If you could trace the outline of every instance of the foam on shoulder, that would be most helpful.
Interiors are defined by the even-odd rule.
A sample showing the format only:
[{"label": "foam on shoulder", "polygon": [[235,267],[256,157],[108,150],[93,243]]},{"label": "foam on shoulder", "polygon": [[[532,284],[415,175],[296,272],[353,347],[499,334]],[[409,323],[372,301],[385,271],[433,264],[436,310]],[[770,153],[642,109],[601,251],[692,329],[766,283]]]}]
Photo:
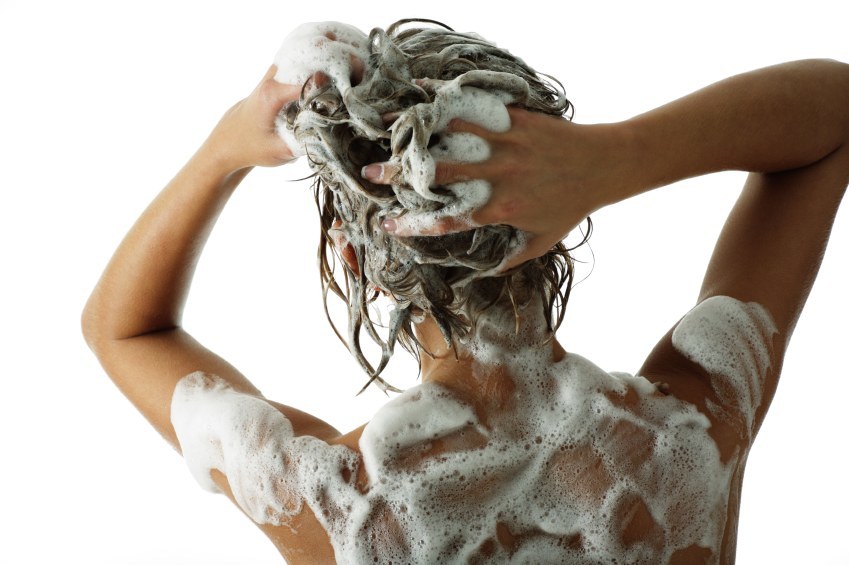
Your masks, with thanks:
[{"label": "foam on shoulder", "polygon": [[[598,563],[619,560],[631,563],[667,563],[676,550],[698,545],[718,557],[724,528],[731,477],[740,454],[723,463],[708,430],[711,422],[692,405],[662,394],[641,376],[611,375],[573,352],[554,364],[542,330],[514,333],[511,316],[498,314],[483,320],[477,335],[462,346],[478,358],[472,377],[483,383],[496,371],[508,378],[513,387],[502,410],[488,413],[483,423],[476,408],[439,383],[428,382],[412,388],[385,405],[365,427],[359,442],[360,453],[308,437],[295,437],[287,419],[261,398],[239,393],[218,377],[194,372],[178,384],[172,406],[172,420],[190,470],[205,488],[215,489],[208,472],[219,468],[227,477],[238,503],[257,524],[286,524],[306,503],[326,530],[339,563],[388,562],[468,562],[509,563],[521,558],[536,562]],[[363,488],[354,484],[361,464],[369,483]]]},{"label": "foam on shoulder", "polygon": [[758,303],[744,303],[728,296],[714,296],[702,302],[685,315],[673,331],[672,344],[683,355],[703,368],[713,377],[712,384],[720,403],[709,402],[709,406],[715,417],[730,418],[738,423],[748,437],[752,436],[755,413],[762,403],[765,379],[771,365],[772,339],[777,330],[774,322],[766,309]]},{"label": "foam on shoulder", "polygon": [[281,525],[299,513],[304,500],[317,496],[314,489],[304,488],[304,475],[321,471],[326,478],[326,488],[335,492],[352,490],[343,469],[356,469],[356,459],[351,452],[343,448],[334,448],[319,440],[308,436],[295,437],[290,421],[274,407],[261,398],[240,392],[218,376],[196,371],[180,380],[172,397],[171,419],[184,458],[193,476],[202,487],[212,492],[220,492],[210,475],[212,470],[218,470],[226,476],[235,501],[255,523]]},{"label": "foam on shoulder", "polygon": [[383,406],[366,427],[361,437],[360,446],[364,463],[369,476],[381,480],[385,463],[400,452],[413,446],[422,444],[456,432],[464,427],[477,425],[477,419],[471,407],[459,402],[444,390],[437,387],[417,387],[403,393]]}]

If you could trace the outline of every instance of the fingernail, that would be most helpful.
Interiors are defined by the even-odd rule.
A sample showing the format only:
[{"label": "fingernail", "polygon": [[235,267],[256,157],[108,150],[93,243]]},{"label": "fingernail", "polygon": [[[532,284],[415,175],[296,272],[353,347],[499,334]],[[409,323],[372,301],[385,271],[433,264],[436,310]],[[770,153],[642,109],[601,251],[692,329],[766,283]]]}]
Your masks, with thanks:
[{"label": "fingernail", "polygon": [[381,227],[384,231],[388,233],[392,233],[396,231],[397,227],[396,221],[390,218],[386,218],[381,222]]},{"label": "fingernail", "polygon": [[383,179],[384,170],[384,166],[381,164],[371,164],[362,168],[361,172],[361,176],[366,179],[372,181],[379,181]]}]

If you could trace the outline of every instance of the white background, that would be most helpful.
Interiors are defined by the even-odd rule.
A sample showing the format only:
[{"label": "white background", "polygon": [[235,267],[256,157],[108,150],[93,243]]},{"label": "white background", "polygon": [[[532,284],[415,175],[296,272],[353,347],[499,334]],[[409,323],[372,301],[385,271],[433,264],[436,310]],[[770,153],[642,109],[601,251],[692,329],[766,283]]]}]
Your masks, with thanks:
[{"label": "white background", "polygon": [[[0,0],[0,346],[4,362],[0,406],[0,539],[0,563],[277,563],[281,559],[259,531],[222,497],[201,492],[177,457],[107,380],[80,336],[78,319],[85,300],[115,246],[140,211],[191,154],[227,107],[248,93],[263,74],[286,33],[301,22],[336,18],[366,30],[410,15],[439,19],[462,31],[474,30],[517,53],[538,69],[561,78],[577,108],[576,121],[586,123],[624,119],[733,73],[805,56],[849,59],[843,2],[592,2],[522,3],[510,9],[471,9],[474,3],[436,0],[418,3],[240,1],[236,2],[49,2]],[[290,182],[308,173],[302,165],[254,172],[236,194],[213,236],[198,272],[186,318],[187,329],[250,376],[267,396],[320,415],[347,430],[367,420],[383,399],[375,390],[355,398],[363,377],[323,320],[314,255],[317,225],[308,182]],[[849,563],[846,535],[849,495],[844,416],[848,388],[845,365],[849,228],[845,210],[839,216],[821,274],[793,340],[775,403],[749,459],[739,531],[739,564]],[[607,369],[635,371],[656,340],[693,305],[712,244],[744,177],[728,172],[666,188],[595,214],[593,274],[576,287],[560,337],[567,349],[582,353]],[[415,368],[399,354],[389,369],[390,380],[409,387]]]}]

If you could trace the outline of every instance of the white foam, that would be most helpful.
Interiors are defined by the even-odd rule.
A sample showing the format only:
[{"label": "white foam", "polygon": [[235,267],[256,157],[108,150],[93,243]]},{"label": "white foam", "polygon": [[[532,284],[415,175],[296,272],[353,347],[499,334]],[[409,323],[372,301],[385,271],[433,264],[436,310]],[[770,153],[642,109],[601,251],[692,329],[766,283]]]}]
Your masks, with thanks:
[{"label": "white foam", "polygon": [[[398,132],[411,126],[416,134],[400,156],[394,156],[392,160],[401,166],[404,178],[416,192],[428,199],[442,201],[451,205],[451,211],[444,209],[437,214],[454,216],[467,215],[487,202],[492,188],[486,181],[479,180],[447,185],[453,194],[449,198],[431,191],[435,183],[435,161],[477,162],[489,159],[490,149],[487,143],[479,137],[468,133],[445,133],[447,126],[455,117],[497,132],[507,131],[510,127],[510,119],[505,104],[511,100],[502,93],[485,91],[475,87],[463,86],[462,76],[452,81],[446,82],[436,88],[432,103],[416,105],[403,113],[392,127],[393,137],[404,134]],[[427,147],[433,134],[440,135],[440,141],[431,148]]]},{"label": "white foam", "polygon": [[[449,82],[429,81],[431,85],[437,84],[432,103],[419,104],[405,111],[393,125],[393,140],[406,135],[405,129],[413,129],[412,140],[400,154],[393,155],[391,162],[401,168],[403,181],[426,199],[443,202],[444,206],[434,212],[412,212],[404,217],[405,226],[414,232],[427,230],[444,218],[451,218],[464,224],[469,228],[479,227],[472,217],[473,213],[485,205],[491,197],[491,185],[486,180],[476,179],[452,183],[442,187],[448,194],[432,190],[435,184],[436,161],[468,163],[481,162],[490,158],[491,149],[486,141],[478,136],[464,132],[445,132],[452,119],[461,119],[496,132],[506,131],[511,127],[506,105],[514,99],[504,92],[483,90],[472,86],[463,86],[463,76]],[[439,136],[439,141],[429,147],[432,136]],[[512,256],[519,251],[512,248],[508,255]],[[523,241],[517,241],[517,246],[523,246]]]},{"label": "white foam", "polygon": [[[527,307],[521,310],[522,332],[513,333],[514,318],[498,309],[479,324],[477,336],[461,347],[478,359],[473,376],[484,384],[496,371],[508,376],[513,387],[502,409],[483,413],[437,383],[422,383],[386,404],[363,430],[359,445],[361,453],[306,437],[293,437],[290,423],[263,400],[233,391],[221,379],[196,373],[183,380],[176,391],[171,416],[190,470],[209,489],[209,469],[218,468],[227,475],[239,503],[257,523],[285,524],[302,502],[309,506],[328,533],[339,563],[388,562],[543,562],[596,563],[603,562],[666,563],[675,551],[694,546],[705,548],[718,560],[727,514],[731,477],[741,457],[737,452],[724,464],[708,431],[711,422],[692,405],[661,393],[644,378],[606,372],[574,353],[554,364],[539,321]],[[728,323],[750,338],[765,334],[748,332],[767,321],[756,307],[725,299],[706,302],[682,320],[678,337],[719,365],[732,335],[688,329]],[[752,381],[746,376],[745,386],[729,385],[726,394],[738,391],[741,399],[752,398]],[[361,464],[370,482],[364,493],[353,484]],[[764,358],[761,350],[755,356],[762,371]],[[636,531],[628,524],[637,516]]]},{"label": "white foam", "polygon": [[[364,430],[360,440],[363,460],[368,475],[381,483],[384,479],[383,468],[395,460],[399,453],[456,432],[468,426],[477,426],[477,419],[471,407],[458,401],[445,391],[438,388],[426,388],[416,387],[387,403],[373,418]],[[411,421],[410,414],[416,414],[415,418]]]},{"label": "white foam", "polygon": [[350,78],[354,69],[354,58],[365,64],[369,55],[369,43],[368,36],[358,29],[348,24],[330,21],[306,23],[293,30],[284,40],[274,60],[277,70],[275,77],[276,82],[299,85],[304,83],[316,72],[325,72],[335,83],[341,92],[351,87]]},{"label": "white foam", "polygon": [[[304,24],[292,31],[285,39],[274,60],[277,70],[274,79],[278,82],[287,84],[302,85],[317,72],[324,72],[333,82],[344,97],[351,90],[351,78],[356,60],[363,64],[369,59],[368,36],[355,27],[339,22],[314,22]],[[276,130],[295,156],[305,155],[305,150],[302,144],[298,142],[284,119],[278,118],[276,122]]]},{"label": "white foam", "polygon": [[748,438],[752,436],[755,412],[761,404],[764,380],[770,367],[772,348],[772,337],[777,331],[775,324],[764,307],[756,303],[744,303],[725,296],[716,296],[703,301],[684,317],[672,333],[672,345],[684,356],[702,367],[713,377],[712,384],[720,403],[710,401],[709,406],[715,416],[737,420]]},{"label": "white foam", "polygon": [[311,460],[322,463],[329,476],[337,473],[342,483],[341,469],[353,464],[353,454],[342,448],[334,449],[312,437],[294,437],[291,424],[279,411],[262,399],[236,391],[220,377],[196,371],[180,380],[172,397],[171,418],[184,458],[193,476],[203,488],[212,492],[219,492],[209,473],[215,468],[226,475],[235,500],[250,518],[258,523],[282,524],[299,512],[305,492],[302,474],[311,470],[299,464],[302,458],[319,449],[322,456]]}]

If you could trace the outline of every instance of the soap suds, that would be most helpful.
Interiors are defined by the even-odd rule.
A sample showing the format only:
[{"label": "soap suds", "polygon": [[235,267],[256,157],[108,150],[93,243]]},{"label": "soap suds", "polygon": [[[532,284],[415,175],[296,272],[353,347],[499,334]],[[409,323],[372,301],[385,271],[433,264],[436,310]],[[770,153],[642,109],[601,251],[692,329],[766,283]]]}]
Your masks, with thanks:
[{"label": "soap suds", "polygon": [[[317,72],[324,73],[338,90],[350,115],[350,124],[375,139],[389,137],[392,150],[390,162],[401,170],[394,189],[400,202],[407,210],[405,221],[410,229],[425,231],[446,217],[465,223],[470,228],[480,227],[471,217],[473,212],[486,204],[491,194],[490,183],[478,179],[454,183],[435,189],[436,161],[479,162],[489,158],[490,148],[483,139],[468,133],[451,133],[444,131],[455,117],[496,132],[505,132],[511,127],[506,105],[526,100],[529,90],[527,82],[511,73],[472,69],[449,81],[430,78],[416,79],[416,83],[431,94],[431,102],[416,104],[401,112],[387,132],[383,131],[380,115],[359,97],[372,89],[368,68],[363,84],[351,84],[357,61],[362,65],[369,60],[369,38],[357,28],[337,22],[318,22],[301,25],[285,39],[275,59],[278,68],[275,81],[301,85]],[[276,123],[277,132],[295,155],[309,154],[324,167],[332,167],[341,178],[349,178],[349,173],[340,167],[327,146],[330,141],[326,135],[299,137],[295,133],[300,128],[309,129],[324,120],[320,112],[302,111],[291,123],[281,114]],[[516,237],[505,262],[525,248],[525,237]],[[421,208],[421,200],[441,203],[441,206]],[[415,200],[404,192],[410,187],[421,199]],[[402,77],[407,70],[400,67],[394,70]]]},{"label": "soap suds", "polygon": [[762,403],[762,396],[765,378],[770,367],[772,348],[772,338],[777,329],[771,317],[764,307],[756,303],[743,303],[725,296],[716,296],[703,301],[682,319],[673,332],[672,339],[673,346],[683,355],[706,370],[713,377],[712,384],[720,403],[708,400],[708,407],[715,417],[735,422],[746,437],[752,438],[755,413]]},{"label": "soap suds", "polygon": [[[210,489],[209,470],[216,467],[227,475],[239,503],[257,523],[283,524],[306,502],[328,533],[339,563],[394,562],[464,563],[469,562],[667,563],[675,551],[693,547],[705,548],[718,562],[732,476],[740,457],[738,452],[724,464],[708,431],[711,422],[691,404],[663,394],[642,377],[607,373],[574,353],[553,364],[549,347],[539,347],[538,334],[505,332],[508,317],[493,316],[490,328],[462,346],[481,360],[474,373],[480,380],[498,369],[513,377],[509,405],[481,421],[474,408],[437,383],[422,383],[387,403],[364,429],[359,444],[361,454],[308,437],[293,437],[290,423],[264,400],[236,392],[219,378],[194,372],[177,385],[171,416],[190,469],[201,484]],[[724,298],[706,301],[682,319],[675,342],[721,378],[722,400],[741,410],[746,402],[759,403],[760,375],[769,362],[764,340],[774,328],[762,307]],[[370,483],[362,492],[353,480],[362,464]]]},{"label": "soap suds", "polygon": [[[730,486],[740,453],[723,463],[709,432],[710,420],[690,404],[664,394],[642,377],[607,373],[580,356],[572,353],[553,364],[542,319],[531,320],[516,334],[512,309],[490,308],[477,322],[476,333],[459,346],[477,360],[472,377],[483,381],[497,371],[509,376],[512,387],[505,409],[483,416],[444,386],[428,382],[412,388],[383,406],[361,433],[359,452],[307,436],[295,437],[290,421],[263,399],[237,392],[217,376],[193,372],[177,385],[172,404],[172,422],[191,473],[205,489],[217,490],[209,472],[216,468],[226,475],[237,503],[258,524],[286,525],[307,504],[327,532],[339,563],[392,562],[439,563],[667,563],[677,550],[703,547],[717,563],[725,527]],[[505,105],[527,94],[527,83],[506,73],[473,70],[451,81],[418,81],[433,97],[405,110],[391,128],[392,161],[401,167],[409,196],[395,196],[442,204],[416,213],[424,224],[448,215],[466,218],[489,199],[491,187],[481,180],[434,189],[435,160],[478,161],[488,159],[490,147],[477,137],[443,131],[455,116],[499,132],[511,127]],[[706,405],[714,419],[737,412],[749,431],[759,404],[774,326],[762,307],[726,298],[707,300],[687,315],[672,334],[675,348],[714,375],[717,400]],[[277,81],[300,85],[319,70],[331,78],[351,112],[352,127],[386,137],[379,114],[358,101],[351,80],[357,62],[368,59],[368,38],[357,29],[334,22],[304,25],[288,37],[277,58]],[[356,185],[329,152],[317,129],[305,148],[291,134],[304,121],[325,119],[317,112],[302,111],[292,124],[281,116],[276,126],[293,151],[307,151]],[[361,469],[369,480],[364,490],[355,483]],[[541,313],[541,305],[533,301],[519,309]],[[520,232],[509,254],[518,253],[524,241]]]},{"label": "soap suds", "polygon": [[[278,82],[285,84],[302,85],[317,72],[322,72],[335,83],[343,97],[347,97],[352,86],[350,81],[358,61],[361,66],[369,57],[369,38],[363,32],[352,26],[338,22],[315,22],[301,25],[286,37],[274,60],[277,69],[274,79]],[[276,131],[288,145],[294,156],[305,155],[305,148],[295,137],[281,116],[276,122]]]},{"label": "soap suds", "polygon": [[337,474],[342,483],[342,469],[355,468],[356,455],[341,447],[331,447],[316,438],[305,436],[295,437],[290,422],[277,410],[261,398],[238,392],[218,376],[195,372],[180,380],[172,397],[171,418],[183,455],[193,476],[203,488],[212,492],[219,492],[209,473],[214,468],[226,475],[235,501],[255,523],[281,524],[301,511],[306,484],[304,474],[317,470],[299,463],[306,457],[320,466],[328,475]]},{"label": "soap suds", "polygon": [[[452,119],[461,119],[498,133],[510,130],[510,120],[506,105],[517,101],[527,94],[527,84],[516,76],[506,81],[503,73],[485,71],[470,71],[451,81],[423,80],[417,81],[432,93],[432,103],[420,103],[403,112],[392,126],[393,155],[389,162],[401,169],[401,177],[423,198],[440,202],[445,205],[434,211],[415,210],[407,214],[404,219],[408,229],[426,231],[443,219],[449,217],[465,224],[469,229],[481,226],[472,219],[472,213],[485,205],[491,197],[491,186],[487,181],[479,179],[459,182],[443,186],[441,192],[434,191],[435,183],[436,161],[461,162],[482,162],[490,157],[490,146],[480,137],[467,133],[451,133],[445,131]],[[521,251],[512,249],[507,253],[511,256]],[[432,139],[438,139],[437,143],[431,145]],[[401,141],[407,142],[405,146],[399,146]]]}]

